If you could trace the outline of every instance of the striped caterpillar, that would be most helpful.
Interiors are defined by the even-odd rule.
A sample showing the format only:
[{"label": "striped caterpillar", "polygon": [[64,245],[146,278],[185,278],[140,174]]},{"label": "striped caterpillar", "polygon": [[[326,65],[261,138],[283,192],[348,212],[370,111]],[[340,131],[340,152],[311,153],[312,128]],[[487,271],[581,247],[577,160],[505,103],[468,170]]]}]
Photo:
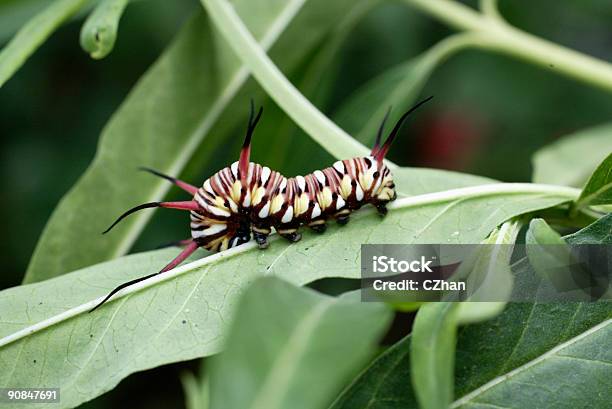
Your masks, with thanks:
[{"label": "striped caterpillar", "polygon": [[367,204],[373,205],[382,217],[387,213],[386,204],[396,199],[395,185],[390,170],[383,161],[402,124],[410,113],[433,97],[429,97],[417,104],[401,116],[383,144],[381,140],[389,110],[378,130],[375,144],[369,156],[354,158],[335,162],[332,166],[307,175],[290,178],[259,164],[250,162],[251,138],[264,110],[262,106],[255,117],[252,103],[246,134],[238,161],[214,174],[199,188],[177,179],[148,168],[142,169],[169,181],[193,196],[190,201],[168,202],[150,202],[135,207],[122,214],[104,233],[106,233],[127,216],[142,209],[160,207],[190,211],[191,238],[177,243],[185,247],[179,255],[158,272],[122,284],[109,293],[92,311],[100,306],[121,289],[174,268],[200,247],[213,251],[222,251],[250,241],[251,234],[261,249],[268,247],[267,238],[274,228],[279,235],[292,242],[300,241],[299,227],[304,225],[319,233],[326,231],[326,221],[332,218],[342,225],[348,223],[350,213]]}]

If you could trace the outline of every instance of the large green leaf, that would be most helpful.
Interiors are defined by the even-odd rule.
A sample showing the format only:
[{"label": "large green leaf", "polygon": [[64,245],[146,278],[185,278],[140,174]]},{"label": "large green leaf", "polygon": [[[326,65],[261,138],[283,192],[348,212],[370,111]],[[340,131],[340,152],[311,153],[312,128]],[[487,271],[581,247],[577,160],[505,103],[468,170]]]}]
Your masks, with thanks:
[{"label": "large green leaf", "polygon": [[[606,302],[595,303],[513,303],[497,318],[485,324],[467,326],[459,335],[456,375],[457,396],[462,396],[454,405],[477,406],[481,398],[491,401],[494,394],[491,390],[502,391],[510,385],[513,389],[522,387],[514,380],[530,378],[529,383],[541,384],[540,396],[549,398],[546,403],[538,399],[537,406],[554,408],[577,402],[593,402],[592,407],[599,407],[595,395],[611,388],[599,379],[595,366],[591,375],[581,374],[578,380],[565,366],[560,367],[556,357],[557,353],[572,345],[585,345],[594,340],[605,350],[610,349],[599,335],[607,326],[612,316],[612,306]],[[594,230],[612,230],[612,221],[608,218],[599,221],[575,234],[565,238],[569,244],[578,244]],[[554,388],[549,382],[553,379],[552,374],[557,371],[566,376],[564,383],[555,378]],[[521,270],[529,266],[521,260],[515,264],[516,274],[521,275]],[[612,244],[610,236],[600,235],[597,244]],[[568,382],[576,385],[567,391],[554,389]],[[500,406],[505,406],[504,397],[498,394],[496,398]],[[517,408],[526,403],[517,400]],[[580,371],[584,368],[577,365],[576,370]],[[594,382],[589,381],[592,374]]]},{"label": "large green leaf", "polygon": [[[466,330],[458,347],[465,346],[468,338],[474,343],[461,350],[457,357],[458,387],[460,397],[451,407],[473,408],[498,406],[513,408],[535,407],[542,408],[573,408],[577,407],[608,408],[611,387],[610,368],[612,358],[609,354],[612,323],[610,307],[603,304],[556,304],[527,306],[515,303],[499,320],[494,320],[488,328]],[[484,380],[486,375],[488,381],[467,393],[476,383],[478,379]],[[490,328],[499,328],[495,337],[484,334]],[[497,327],[506,324],[511,326],[506,330]],[[478,362],[492,362],[477,368]],[[466,356],[468,354],[479,354],[477,359]],[[468,374],[473,376],[470,380],[462,378]],[[518,320],[519,325],[510,323],[512,319]],[[496,341],[496,346],[486,345]],[[476,375],[475,371],[481,371],[482,375]]]},{"label": "large green leaf", "polygon": [[576,209],[591,205],[601,205],[612,204],[612,153],[610,153],[597,168],[590,177],[575,205]]},{"label": "large green leaf", "polygon": [[0,52],[0,87],[10,78],[36,49],[65,21],[80,10],[89,0],[55,0],[26,23]]},{"label": "large green leaf", "polygon": [[[610,350],[610,339],[612,324],[610,310],[603,305],[571,305],[566,308],[541,306],[532,311],[523,304],[510,304],[500,317],[489,323],[479,325],[477,333],[469,326],[459,333],[456,362],[458,395],[464,397],[452,403],[450,407],[475,408],[573,408],[577,407],[606,408],[609,401],[611,357],[606,352]],[[409,353],[411,337],[407,336],[378,358],[343,392],[332,409],[390,409],[399,407],[410,409],[417,409],[414,391],[410,385],[410,379],[421,375],[412,373]],[[520,365],[515,363],[504,369],[501,365],[514,347],[529,353]],[[554,319],[553,332],[541,333],[552,328],[546,321]],[[525,340],[518,339],[524,333]]]},{"label": "large green leaf", "polygon": [[[489,193],[478,196],[473,188],[416,196],[396,201],[385,220],[365,210],[354,215],[348,227],[333,226],[322,236],[306,232],[301,242],[290,245],[280,240],[274,241],[266,251],[258,251],[253,242],[191,263],[133,286],[91,315],[86,313],[102,295],[125,281],[157,270],[178,252],[174,248],[125,257],[41,282],[5,290],[0,295],[0,367],[10,369],[0,373],[0,385],[26,386],[35,376],[40,386],[62,387],[62,406],[70,407],[90,399],[110,389],[130,373],[168,363],[210,355],[219,351],[225,335],[225,325],[231,318],[237,298],[252,281],[259,276],[274,275],[300,285],[325,277],[359,277],[361,243],[478,243],[501,222],[518,214],[552,206],[568,199],[568,194],[533,190],[519,193],[515,185],[495,184],[478,188]],[[428,186],[427,180],[415,181],[415,186]]]},{"label": "large green leaf", "polygon": [[[459,330],[455,357],[455,396],[459,397],[450,407],[484,408],[501,407],[540,407],[544,408],[571,407],[606,407],[610,388],[610,366],[612,359],[606,351],[610,351],[610,329],[612,309],[608,303],[559,303],[546,304],[510,303],[499,316],[488,322],[463,327]],[[406,408],[417,408],[414,390],[410,386],[411,378],[421,377],[423,372],[413,373],[408,352],[411,337],[407,337],[378,358],[351,384],[334,405],[333,409],[391,409],[396,401]],[[612,216],[608,215],[592,225],[565,239],[572,244],[612,244]],[[405,385],[401,389],[392,385]]]},{"label": "large green leaf", "polygon": [[[223,353],[212,358],[209,375],[211,380],[211,407],[274,409],[290,408],[295,409],[316,409],[324,407],[336,396],[342,386],[374,352],[375,344],[390,321],[391,311],[384,304],[355,302],[321,295],[311,290],[297,288],[278,279],[265,278],[256,281],[243,297],[239,306]],[[316,384],[316,394],[312,389]]]},{"label": "large green leaf", "polygon": [[[215,125],[215,135],[225,135],[243,121],[247,111],[248,94],[253,94],[253,85],[248,92],[243,87],[248,77],[248,73],[224,42],[213,32],[206,18],[201,14],[189,22],[168,49],[141,79],[102,132],[96,156],[91,166],[57,207],[38,242],[24,282],[34,282],[125,254],[151,216],[151,212],[141,212],[103,240],[94,240],[113,217],[135,204],[160,199],[169,188],[168,183],[134,171],[139,166],[148,166],[173,175],[178,175],[192,157],[206,136],[207,149],[198,150],[199,161],[206,157],[212,160],[217,152],[215,144],[219,144],[223,138],[210,139],[211,130]],[[256,2],[241,0],[235,2],[235,9],[266,49],[273,44],[290,22],[291,26],[271,50],[271,55],[276,58],[281,66],[294,66],[320,41],[336,22],[349,0],[330,3],[322,0],[293,0],[289,2],[278,0],[262,0]],[[310,34],[306,36],[302,32],[307,27]]]},{"label": "large green leaf", "polygon": [[585,129],[564,137],[553,143],[539,150],[532,159],[533,169],[533,182],[538,183],[547,183],[578,187],[582,187],[596,168],[612,151],[612,124],[605,124],[596,127]]},{"label": "large green leaf", "polygon": [[354,92],[334,117],[346,130],[354,132],[357,139],[369,145],[373,143],[378,128],[389,107],[394,107],[387,122],[388,129],[415,100],[432,73],[441,62],[470,43],[471,39],[469,35],[458,34],[447,38],[420,55],[390,68],[369,81]]}]

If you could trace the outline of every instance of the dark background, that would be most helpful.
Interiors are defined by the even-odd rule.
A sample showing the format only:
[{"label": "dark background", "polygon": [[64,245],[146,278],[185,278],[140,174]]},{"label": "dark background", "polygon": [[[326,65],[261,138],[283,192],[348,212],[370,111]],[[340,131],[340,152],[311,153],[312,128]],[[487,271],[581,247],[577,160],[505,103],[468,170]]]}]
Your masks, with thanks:
[{"label": "dark background", "polygon": [[[87,167],[94,154],[101,129],[135,83],[161,52],[192,11],[201,6],[196,0],[169,1],[148,0],[131,3],[121,21],[118,40],[112,53],[101,61],[93,61],[79,46],[79,32],[82,21],[77,18],[57,31],[0,90],[0,171],[3,193],[0,202],[0,218],[3,224],[1,253],[3,266],[0,278],[0,289],[19,284],[39,235],[56,204]],[[436,70],[426,86],[423,95],[435,94],[436,98],[426,112],[416,115],[392,150],[390,158],[401,165],[445,168],[487,176],[504,181],[529,181],[531,173],[530,157],[539,148],[560,136],[611,120],[612,106],[608,93],[510,58],[477,51],[465,51],[453,57]],[[396,64],[415,56],[452,32],[448,28],[400,3],[387,2],[375,9],[351,34],[337,56],[336,69],[330,71],[331,87],[322,108],[331,116],[352,92],[369,79]],[[605,0],[560,1],[556,0],[501,0],[501,12],[511,23],[530,32],[605,60],[612,61],[612,2]],[[181,407],[183,398],[178,373],[186,368],[197,369],[197,363],[173,365],[131,376],[114,391],[85,405],[93,408],[130,403],[130,407]],[[157,213],[135,249],[143,249],[184,236],[185,220],[179,217],[167,217]],[[6,43],[19,20],[0,15],[0,44]],[[187,177],[194,183],[208,175],[191,172]],[[16,1],[0,0],[0,6]]]}]

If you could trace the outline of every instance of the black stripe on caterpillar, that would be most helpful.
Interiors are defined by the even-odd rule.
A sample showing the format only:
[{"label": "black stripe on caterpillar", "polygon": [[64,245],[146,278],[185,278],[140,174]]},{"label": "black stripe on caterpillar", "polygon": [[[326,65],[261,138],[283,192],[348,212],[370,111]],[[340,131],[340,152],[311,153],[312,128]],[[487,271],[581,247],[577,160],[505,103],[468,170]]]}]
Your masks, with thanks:
[{"label": "black stripe on caterpillar", "polygon": [[108,232],[118,223],[130,214],[146,208],[161,207],[190,211],[191,238],[178,243],[185,246],[179,255],[158,272],[123,284],[107,295],[92,311],[100,306],[121,289],[176,267],[200,247],[213,251],[222,251],[250,241],[252,235],[261,249],[268,247],[267,238],[274,228],[279,235],[293,242],[302,239],[298,229],[304,225],[319,233],[325,232],[327,219],[335,219],[340,225],[348,222],[350,213],[367,204],[374,205],[381,217],[387,213],[386,205],[397,198],[392,173],[383,160],[407,116],[431,98],[430,97],[417,104],[401,116],[383,144],[381,140],[389,110],[378,130],[375,144],[369,156],[336,161],[332,166],[306,175],[287,178],[280,173],[260,164],[250,162],[251,140],[255,128],[263,112],[261,107],[255,117],[252,102],[245,138],[238,161],[216,173],[204,182],[200,188],[148,168],[142,169],[168,180],[193,196],[192,200],[180,202],[151,202],[134,207],[120,216],[104,233]]}]

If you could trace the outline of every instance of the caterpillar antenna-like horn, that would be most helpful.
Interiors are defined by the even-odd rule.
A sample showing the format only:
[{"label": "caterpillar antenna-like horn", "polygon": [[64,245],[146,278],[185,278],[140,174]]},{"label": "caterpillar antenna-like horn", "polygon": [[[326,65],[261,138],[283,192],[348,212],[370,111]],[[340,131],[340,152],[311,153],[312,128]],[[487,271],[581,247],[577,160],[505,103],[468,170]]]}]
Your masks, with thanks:
[{"label": "caterpillar antenna-like horn", "polygon": [[392,109],[392,106],[390,106],[387,111],[378,129],[376,139],[374,144],[372,148],[371,155],[374,156],[377,152],[379,150],[383,132],[385,124],[389,116]]},{"label": "caterpillar antenna-like horn", "polygon": [[254,116],[254,104],[251,98],[250,110],[250,114],[246,133],[244,142],[240,153],[238,169],[240,174],[240,179],[245,183],[248,172],[248,167],[250,159],[251,145],[251,141],[254,130],[262,115],[263,111],[263,107],[260,107],[257,116]]},{"label": "caterpillar antenna-like horn", "polygon": [[409,115],[421,106],[432,99],[433,95],[423,100],[418,103],[405,113],[401,117],[397,122],[383,146],[378,150],[374,156],[378,162],[382,162],[399,131],[404,122]]},{"label": "caterpillar antenna-like horn", "polygon": [[157,275],[161,273],[157,272],[149,275],[132,280],[122,284],[114,289],[99,303],[93,308],[89,311],[90,313],[94,311],[108,301],[111,297],[124,288],[128,287],[139,282],[140,282]]},{"label": "caterpillar antenna-like horn", "polygon": [[183,202],[151,202],[142,204],[132,208],[128,210],[118,217],[113,224],[102,233],[103,234],[107,233],[126,217],[138,211],[143,209],[159,207],[170,208],[181,210],[199,210],[199,205],[194,201],[185,201]]},{"label": "caterpillar antenna-like horn", "polygon": [[152,174],[161,178],[165,179],[174,184],[183,190],[189,193],[194,194],[199,190],[194,186],[176,178],[167,175],[148,167],[139,167],[138,169]]},{"label": "caterpillar antenna-like horn", "polygon": [[162,249],[172,247],[182,247],[186,246],[192,242],[194,240],[191,238],[188,239],[171,241],[172,242],[167,242],[159,245],[154,248],[156,249]]},{"label": "caterpillar antenna-like horn", "polygon": [[162,269],[159,272],[155,273],[129,281],[120,285],[114,289],[99,303],[93,308],[89,311],[90,313],[94,311],[105,303],[114,295],[121,290],[125,288],[160,274],[170,270],[174,268],[182,262],[192,254],[198,248],[198,244],[192,240],[190,244],[184,249],[169,263]]}]

